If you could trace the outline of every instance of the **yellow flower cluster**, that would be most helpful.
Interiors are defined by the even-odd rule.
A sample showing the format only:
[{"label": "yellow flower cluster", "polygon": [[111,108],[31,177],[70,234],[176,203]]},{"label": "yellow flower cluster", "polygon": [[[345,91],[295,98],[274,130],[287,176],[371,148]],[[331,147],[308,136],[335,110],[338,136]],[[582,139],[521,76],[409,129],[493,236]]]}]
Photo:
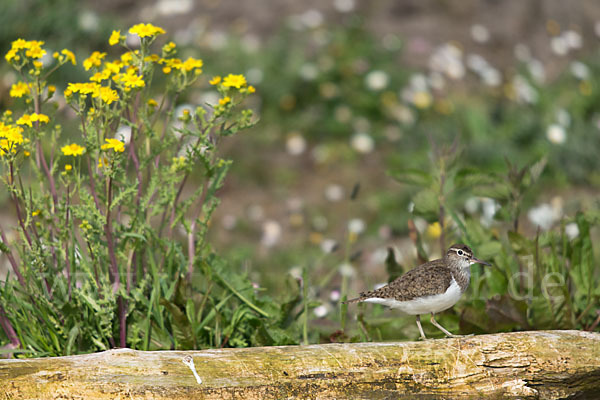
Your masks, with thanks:
[{"label": "yellow flower cluster", "polygon": [[23,95],[27,95],[30,93],[30,89],[29,85],[23,82],[17,82],[11,86],[10,92],[10,96],[13,97],[22,97]]},{"label": "yellow flower cluster", "polygon": [[153,25],[149,23],[145,24],[141,23],[135,25],[129,29],[129,33],[138,35],[141,38],[148,37],[152,37],[156,36],[160,34],[164,34],[166,32],[161,28]]},{"label": "yellow flower cluster", "polygon": [[61,149],[62,153],[66,156],[79,156],[83,154],[85,150],[85,147],[79,146],[78,144],[74,143],[69,145],[61,147]]},{"label": "yellow flower cluster", "polygon": [[31,114],[23,114],[21,118],[20,118],[15,122],[19,125],[26,125],[30,127],[33,127],[33,123],[36,122],[43,123],[47,123],[49,122],[49,118],[47,115],[38,113],[33,113]]},{"label": "yellow flower cluster", "polygon": [[105,144],[101,146],[102,151],[103,150],[107,150],[112,149],[116,152],[123,152],[124,150],[124,143],[117,139],[113,139],[111,138],[109,139],[105,139]]},{"label": "yellow flower cluster", "polygon": [[25,57],[37,60],[43,57],[47,53],[42,47],[44,43],[43,41],[27,41],[23,39],[18,39],[13,41],[10,49],[5,56],[5,59],[10,63],[20,61],[24,53]]},{"label": "yellow flower cluster", "polygon": [[84,59],[83,65],[86,71],[90,70],[93,67],[97,67],[101,66],[102,61],[105,57],[107,53],[95,51],[85,60]]},{"label": "yellow flower cluster", "polygon": [[160,64],[164,64],[163,71],[165,74],[169,74],[173,69],[188,72],[193,71],[197,75],[201,74],[202,72],[203,61],[200,59],[196,59],[190,56],[186,61],[182,61],[182,60],[178,58],[174,58],[166,59],[162,58],[158,61]]},{"label": "yellow flower cluster", "polygon": [[5,124],[2,122],[0,122],[0,148],[1,150],[0,155],[3,155],[9,152],[16,152],[15,146],[21,144],[24,140],[22,134],[23,130],[21,127],[9,124]]},{"label": "yellow flower cluster", "polygon": [[67,89],[64,94],[67,99],[74,93],[79,93],[82,95],[86,95],[91,94],[93,98],[100,98],[104,103],[109,104],[113,103],[115,101],[119,100],[119,97],[117,91],[111,88],[106,86],[102,86],[97,83],[93,82],[87,83],[69,83]]},{"label": "yellow flower cluster", "polygon": [[241,74],[230,74],[224,78],[220,76],[214,76],[208,83],[212,85],[217,85],[221,83],[223,87],[228,88],[234,88],[239,89],[241,93],[254,93],[256,89],[252,86],[247,84],[246,78]]},{"label": "yellow flower cluster", "polygon": [[63,49],[60,53],[56,52],[53,54],[53,58],[57,59],[61,65],[62,64],[66,62],[69,61],[74,65],[76,65],[76,59],[74,53],[67,49]]}]

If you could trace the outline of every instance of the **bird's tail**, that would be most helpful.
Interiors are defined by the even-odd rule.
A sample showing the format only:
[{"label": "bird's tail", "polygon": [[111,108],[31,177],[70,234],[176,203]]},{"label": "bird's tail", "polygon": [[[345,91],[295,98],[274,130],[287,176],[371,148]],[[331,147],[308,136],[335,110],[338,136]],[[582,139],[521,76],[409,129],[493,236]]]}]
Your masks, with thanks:
[{"label": "bird's tail", "polygon": [[357,297],[357,298],[350,299],[343,302],[341,303],[344,304],[351,304],[360,302],[362,299],[361,297]]}]

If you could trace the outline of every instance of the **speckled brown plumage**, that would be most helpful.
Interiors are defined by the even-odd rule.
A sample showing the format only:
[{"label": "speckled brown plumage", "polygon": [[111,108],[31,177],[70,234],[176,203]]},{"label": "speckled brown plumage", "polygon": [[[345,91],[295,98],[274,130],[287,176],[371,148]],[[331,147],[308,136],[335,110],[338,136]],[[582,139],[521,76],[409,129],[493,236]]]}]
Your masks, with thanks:
[{"label": "speckled brown plumage", "polygon": [[[466,290],[470,280],[470,271],[454,266],[445,255],[445,258],[433,260],[416,267],[387,285],[375,290],[361,293],[359,297],[347,301],[347,303],[353,303],[376,297],[381,298],[388,298],[400,301],[407,301],[415,298],[429,296],[444,293],[450,285],[453,277],[459,285],[462,291]],[[453,249],[460,249],[472,256],[472,251],[467,245],[457,244],[450,247]]]}]

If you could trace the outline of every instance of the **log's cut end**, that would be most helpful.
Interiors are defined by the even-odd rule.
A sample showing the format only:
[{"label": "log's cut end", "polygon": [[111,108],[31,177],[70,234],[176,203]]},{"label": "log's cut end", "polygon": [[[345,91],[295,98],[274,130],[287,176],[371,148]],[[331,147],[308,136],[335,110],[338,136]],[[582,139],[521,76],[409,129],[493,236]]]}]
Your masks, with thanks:
[{"label": "log's cut end", "polygon": [[194,351],[158,351],[148,352],[120,349],[92,354],[65,357],[34,359],[0,360],[0,399],[26,398],[65,399],[85,398],[104,399],[127,398],[170,399],[231,399],[236,398],[257,399],[306,398],[324,399],[357,398],[379,399],[390,398],[489,398],[554,399],[570,397],[600,398],[600,334],[577,331],[536,331],[495,334],[414,342],[333,344]]}]

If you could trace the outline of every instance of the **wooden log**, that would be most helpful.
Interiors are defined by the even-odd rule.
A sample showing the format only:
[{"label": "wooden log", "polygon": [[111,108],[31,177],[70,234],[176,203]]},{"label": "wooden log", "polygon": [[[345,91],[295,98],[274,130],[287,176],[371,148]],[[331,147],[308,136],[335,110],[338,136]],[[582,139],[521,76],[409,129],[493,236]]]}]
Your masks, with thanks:
[{"label": "wooden log", "polygon": [[[600,334],[577,331],[536,331],[485,335],[414,342],[333,344],[194,351],[156,351],[148,352],[120,349],[85,355],[50,358],[0,360],[0,399],[32,398],[51,399],[188,399],[275,399],[298,398],[330,399],[351,398],[379,399],[390,398],[488,398],[555,399],[569,397],[600,398]],[[186,357],[192,360],[201,382],[197,381],[191,369],[183,362]]]}]

